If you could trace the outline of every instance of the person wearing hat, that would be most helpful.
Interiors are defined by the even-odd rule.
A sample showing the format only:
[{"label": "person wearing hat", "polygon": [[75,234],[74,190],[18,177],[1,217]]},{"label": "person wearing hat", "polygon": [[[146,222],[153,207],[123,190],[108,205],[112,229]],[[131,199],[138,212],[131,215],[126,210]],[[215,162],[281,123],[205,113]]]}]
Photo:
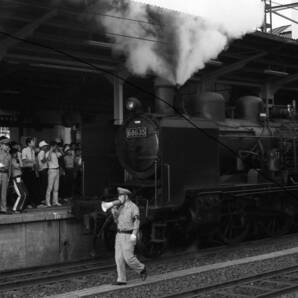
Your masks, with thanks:
[{"label": "person wearing hat", "polygon": [[23,210],[25,206],[26,200],[28,196],[28,192],[26,187],[22,179],[22,170],[20,160],[18,153],[19,153],[18,149],[14,148],[12,148],[10,154],[11,154],[12,174],[12,181],[14,190],[17,195],[17,197],[13,205],[12,211],[14,212],[18,212]]},{"label": "person wearing hat", "polygon": [[1,192],[0,209],[0,213],[7,213],[7,191],[9,180],[11,173],[11,157],[9,153],[10,148],[9,145],[10,140],[6,137],[1,135],[0,140],[0,180]]},{"label": "person wearing hat", "polygon": [[45,200],[47,186],[48,180],[48,162],[46,156],[46,152],[47,152],[49,148],[49,144],[44,140],[42,140],[38,145],[40,150],[37,156],[38,168],[40,185],[39,183],[39,195],[42,200]]},{"label": "person wearing hat", "polygon": [[132,269],[138,273],[139,273],[142,280],[145,280],[147,276],[146,267],[136,257],[134,253],[137,237],[139,231],[140,219],[140,215],[139,208],[130,199],[131,191],[125,188],[117,187],[118,195],[118,200],[113,202],[112,215],[113,213],[114,220],[117,225],[117,231],[115,245],[115,259],[117,267],[117,280],[113,285],[124,285],[127,283],[126,276],[126,264]]},{"label": "person wearing hat", "polygon": [[26,146],[22,151],[22,157],[23,169],[22,167],[23,175],[23,180],[28,190],[29,197],[28,198],[27,203],[32,207],[36,207],[39,203],[41,198],[39,198],[37,178],[36,164],[35,147],[35,138],[29,137],[27,137],[25,143],[26,141]]},{"label": "person wearing hat", "polygon": [[58,200],[59,186],[60,171],[59,168],[59,158],[61,157],[61,153],[60,153],[57,148],[57,144],[54,140],[50,144],[50,148],[48,152],[46,152],[46,157],[48,164],[48,180],[46,194],[46,204],[49,208],[51,205],[51,193],[53,197],[52,205],[55,206],[61,206],[61,205]]},{"label": "person wearing hat", "polygon": [[65,175],[63,181],[63,198],[68,199],[72,198],[74,190],[74,156],[69,145],[64,145],[64,157],[63,155],[64,161],[64,165]]}]

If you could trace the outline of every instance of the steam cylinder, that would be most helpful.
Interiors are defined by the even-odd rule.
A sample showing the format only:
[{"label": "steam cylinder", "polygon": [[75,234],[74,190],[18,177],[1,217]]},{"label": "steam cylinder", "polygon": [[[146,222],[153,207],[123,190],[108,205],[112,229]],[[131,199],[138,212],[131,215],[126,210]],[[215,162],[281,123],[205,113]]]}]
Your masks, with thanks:
[{"label": "steam cylinder", "polygon": [[189,106],[189,114],[193,116],[198,116],[207,119],[215,121],[224,121],[225,119],[225,101],[222,95],[218,93],[214,92],[203,92],[198,96],[194,97],[191,104]]},{"label": "steam cylinder", "polygon": [[239,98],[236,103],[236,118],[256,122],[259,120],[259,116],[262,111],[264,106],[263,101],[261,98],[254,96],[245,96]]}]

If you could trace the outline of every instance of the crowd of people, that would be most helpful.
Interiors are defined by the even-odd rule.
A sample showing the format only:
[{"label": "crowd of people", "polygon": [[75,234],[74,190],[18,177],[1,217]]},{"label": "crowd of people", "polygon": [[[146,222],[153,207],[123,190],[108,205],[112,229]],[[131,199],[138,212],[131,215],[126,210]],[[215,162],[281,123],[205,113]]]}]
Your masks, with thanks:
[{"label": "crowd of people", "polygon": [[[35,138],[27,137],[25,141],[26,145],[23,149],[20,144],[11,140],[4,136],[0,136],[0,185],[1,189],[0,212],[2,214],[20,212],[26,208],[38,208],[56,206],[61,206],[62,202],[70,201],[75,193],[80,193],[81,177],[82,161],[80,144],[63,144],[63,141],[59,139],[49,143],[44,140],[40,141],[36,147]],[[8,207],[10,204],[11,210]],[[7,191],[10,189],[14,191]]]}]

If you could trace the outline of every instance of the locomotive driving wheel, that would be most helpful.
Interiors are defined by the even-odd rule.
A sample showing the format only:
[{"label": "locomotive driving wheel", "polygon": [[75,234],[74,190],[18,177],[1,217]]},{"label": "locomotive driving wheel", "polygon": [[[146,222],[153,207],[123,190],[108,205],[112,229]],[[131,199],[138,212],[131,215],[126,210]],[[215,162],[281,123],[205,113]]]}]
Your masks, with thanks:
[{"label": "locomotive driving wheel", "polygon": [[195,242],[196,238],[196,232],[197,226],[195,222],[195,214],[192,210],[187,208],[187,209],[182,210],[175,216],[175,220],[168,224],[167,231],[167,236],[166,234],[168,246],[172,249],[182,249],[188,247]]},{"label": "locomotive driving wheel", "polygon": [[144,256],[148,258],[156,258],[160,256],[165,252],[166,248],[166,242],[162,241],[152,241],[152,223],[150,222],[145,223],[147,224],[142,225],[139,232],[139,236],[137,248],[140,253]]},{"label": "locomotive driving wheel", "polygon": [[116,224],[112,221],[107,225],[107,226],[104,231],[104,240],[106,248],[109,251],[114,251],[115,245],[115,241],[117,230]]},{"label": "locomotive driving wheel", "polygon": [[293,222],[293,218],[289,215],[282,212],[276,212],[272,214],[269,214],[261,219],[262,227],[263,230],[267,236],[273,237],[280,236],[285,234],[289,231],[291,226]]},{"label": "locomotive driving wheel", "polygon": [[247,214],[245,210],[245,206],[244,202],[239,199],[233,199],[223,200],[222,211],[219,223],[218,232],[219,237],[221,241],[227,244],[234,244],[240,242],[246,238],[249,232],[250,228],[250,223]]}]

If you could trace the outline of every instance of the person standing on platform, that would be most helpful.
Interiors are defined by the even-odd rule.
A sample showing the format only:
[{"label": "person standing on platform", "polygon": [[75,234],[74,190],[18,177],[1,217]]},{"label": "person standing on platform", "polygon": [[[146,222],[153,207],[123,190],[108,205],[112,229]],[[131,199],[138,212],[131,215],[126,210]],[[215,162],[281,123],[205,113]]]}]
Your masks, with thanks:
[{"label": "person standing on platform", "polygon": [[64,198],[69,199],[71,199],[73,195],[74,183],[74,157],[71,151],[71,149],[69,145],[65,145],[64,150],[64,167],[65,171],[64,182],[64,188],[63,192]]},{"label": "person standing on platform", "polygon": [[5,214],[7,213],[7,191],[9,180],[11,173],[11,157],[9,153],[10,148],[9,145],[10,140],[7,137],[3,136],[1,137],[0,138],[0,176],[1,196],[0,209],[0,213]]},{"label": "person standing on platform", "polygon": [[140,216],[139,209],[130,199],[131,192],[127,189],[119,187],[117,188],[118,194],[118,201],[120,201],[121,205],[116,201],[112,202],[114,206],[112,209],[114,220],[117,225],[117,231],[115,245],[115,259],[117,267],[117,273],[118,277],[114,285],[126,285],[127,282],[126,277],[126,264],[135,271],[140,274],[140,276],[144,281],[147,277],[146,266],[140,262],[136,257],[134,253],[137,237],[139,231],[140,221]]},{"label": "person standing on platform", "polygon": [[83,194],[82,193],[82,174],[83,168],[82,153],[80,148],[78,146],[75,151],[74,162],[74,184],[75,182],[74,190],[74,194],[79,195]]},{"label": "person standing on platform", "polygon": [[14,141],[10,142],[10,144],[11,148],[16,150],[17,152],[17,156],[20,166],[23,167],[22,159],[21,146],[20,144]]},{"label": "person standing on platform", "polygon": [[23,180],[28,190],[29,197],[28,200],[28,207],[30,206],[34,208],[38,205],[41,198],[39,200],[38,195],[38,190],[36,172],[36,167],[35,146],[35,139],[30,137],[26,138],[26,146],[22,151],[23,174]]},{"label": "person standing on platform", "polygon": [[14,148],[11,151],[12,161],[11,159],[12,167],[12,180],[14,189],[17,195],[17,198],[12,208],[13,212],[18,212],[23,210],[28,196],[28,192],[26,187],[22,179],[22,171],[20,161],[18,155],[18,150]]},{"label": "person standing on platform", "polygon": [[49,144],[45,141],[44,140],[40,142],[39,143],[39,148],[40,150],[37,156],[38,166],[40,186],[40,193],[39,195],[42,200],[45,200],[47,187],[48,181],[48,162],[46,156],[46,152],[47,152],[49,148]]},{"label": "person standing on platform", "polygon": [[51,205],[51,193],[53,193],[53,201],[52,205],[55,206],[61,206],[61,205],[58,200],[59,186],[59,164],[58,160],[61,156],[61,155],[60,151],[59,153],[57,147],[57,143],[54,141],[50,143],[50,148],[48,152],[47,151],[46,156],[48,163],[48,182],[46,194],[46,204],[49,208]]}]

